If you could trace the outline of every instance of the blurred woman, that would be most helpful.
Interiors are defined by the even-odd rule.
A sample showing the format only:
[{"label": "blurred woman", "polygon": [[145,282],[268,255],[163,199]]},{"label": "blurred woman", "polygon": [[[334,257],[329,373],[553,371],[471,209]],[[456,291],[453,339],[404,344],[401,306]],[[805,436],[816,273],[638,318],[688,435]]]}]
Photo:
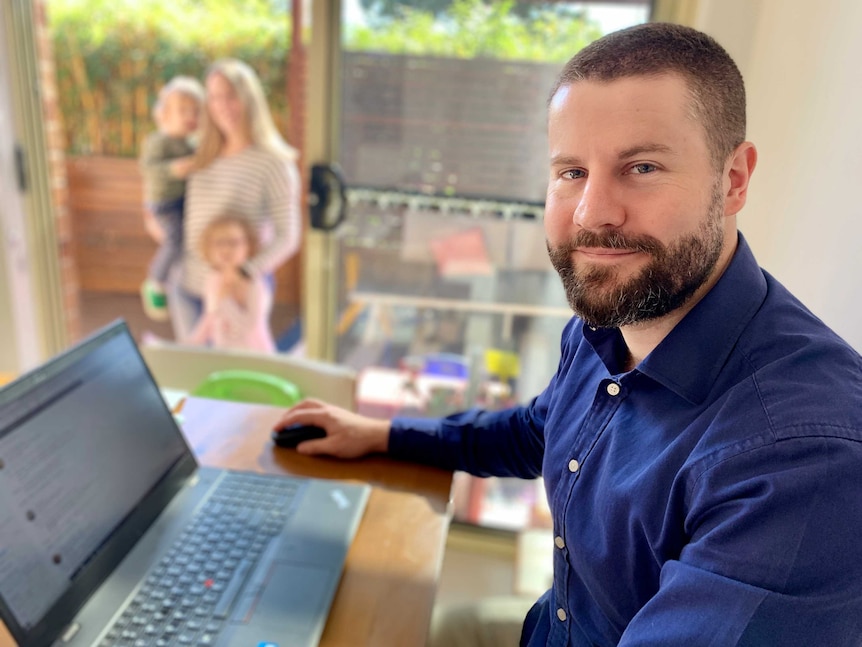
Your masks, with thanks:
[{"label": "blurred woman", "polygon": [[273,272],[299,250],[301,238],[300,189],[296,151],[285,142],[275,127],[258,78],[249,66],[239,60],[225,59],[215,63],[208,69],[205,81],[206,97],[201,136],[187,188],[184,233],[184,253],[179,274],[173,282],[169,305],[175,338],[181,341],[189,337],[203,311],[203,299],[209,266],[201,251],[201,236],[211,221],[225,213],[237,214],[247,219],[257,233],[259,244],[257,251],[241,268],[250,277],[263,279],[271,294],[274,287]]}]

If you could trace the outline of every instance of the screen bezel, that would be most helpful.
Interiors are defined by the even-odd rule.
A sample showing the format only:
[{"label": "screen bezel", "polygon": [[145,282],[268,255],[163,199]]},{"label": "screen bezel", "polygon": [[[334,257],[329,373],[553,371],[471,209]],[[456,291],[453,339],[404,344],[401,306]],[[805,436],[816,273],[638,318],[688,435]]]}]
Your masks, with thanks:
[{"label": "screen bezel", "polygon": [[[133,508],[79,572],[69,588],[29,630],[19,624],[0,592],[0,617],[20,647],[36,647],[52,643],[60,637],[86,602],[114,570],[196,471],[198,464],[186,440],[163,399],[158,397],[164,409],[166,424],[172,425],[183,445],[184,451],[160,480]],[[66,351],[0,389],[0,405],[5,400],[12,399],[43,381],[46,374],[53,374],[83,358],[100,346],[119,336],[127,336],[154,389],[158,387],[125,322],[121,318],[101,329]]]}]

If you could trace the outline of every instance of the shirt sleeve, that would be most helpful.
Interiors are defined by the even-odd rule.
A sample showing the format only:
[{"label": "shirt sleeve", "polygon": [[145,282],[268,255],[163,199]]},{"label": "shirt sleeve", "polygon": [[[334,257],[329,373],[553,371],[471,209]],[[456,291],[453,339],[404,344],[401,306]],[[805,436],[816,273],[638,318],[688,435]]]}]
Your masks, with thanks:
[{"label": "shirt sleeve", "polygon": [[154,135],[145,139],[139,160],[139,164],[142,171],[151,181],[157,184],[164,184],[172,180],[178,179],[171,173],[170,166],[175,158],[168,157],[165,138]]},{"label": "shirt sleeve", "polygon": [[739,448],[735,456],[720,457],[689,484],[690,507],[684,523],[691,540],[681,547],[677,558],[666,561],[661,570],[659,591],[639,610],[624,632],[620,647],[652,645],[670,647],[702,644],[706,635],[712,645],[822,645],[843,646],[858,645],[862,630],[862,547],[857,530],[862,527],[858,467],[862,458],[862,440],[808,437],[789,438],[757,447]]},{"label": "shirt sleeve", "polygon": [[302,231],[302,221],[300,211],[300,185],[298,168],[293,161],[285,162],[280,161],[266,170],[268,174],[265,189],[265,200],[268,212],[268,220],[272,223],[274,234],[270,242],[259,250],[257,254],[245,264],[252,274],[270,274],[299,250]]},{"label": "shirt sleeve", "polygon": [[457,469],[479,476],[510,476],[524,478],[535,478],[541,474],[544,439],[543,435],[545,406],[543,396],[538,396],[530,405],[493,412],[474,409],[440,419],[395,418],[392,423],[388,451],[393,457],[432,465],[446,469]]},{"label": "shirt sleeve", "polygon": [[389,443],[389,453],[395,458],[428,464],[451,470],[462,470],[477,476],[535,478],[541,475],[545,446],[544,428],[550,402],[554,397],[561,376],[570,362],[574,349],[573,339],[580,336],[580,328],[574,317],[566,326],[561,338],[561,359],[557,371],[544,391],[528,404],[495,412],[473,409],[440,419],[395,418],[392,422]]}]

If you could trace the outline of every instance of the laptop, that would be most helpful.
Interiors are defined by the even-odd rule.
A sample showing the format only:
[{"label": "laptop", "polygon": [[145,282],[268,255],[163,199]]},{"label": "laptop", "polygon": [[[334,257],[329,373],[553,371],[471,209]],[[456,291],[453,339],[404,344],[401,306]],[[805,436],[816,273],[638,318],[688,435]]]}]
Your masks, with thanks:
[{"label": "laptop", "polygon": [[20,647],[64,646],[133,647],[203,646],[228,647],[294,647],[318,644],[345,560],[371,490],[366,485],[199,467],[123,321],[118,321],[0,390],[0,616]]}]

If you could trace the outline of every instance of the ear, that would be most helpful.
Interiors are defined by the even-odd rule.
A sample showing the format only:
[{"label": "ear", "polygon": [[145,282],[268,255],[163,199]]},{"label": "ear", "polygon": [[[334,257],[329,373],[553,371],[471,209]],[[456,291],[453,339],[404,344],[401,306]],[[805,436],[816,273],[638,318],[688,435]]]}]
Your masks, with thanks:
[{"label": "ear", "polygon": [[757,153],[755,146],[750,142],[746,141],[739,145],[725,164],[724,175],[725,201],[725,215],[736,215],[745,206],[749,181],[756,165]]}]

